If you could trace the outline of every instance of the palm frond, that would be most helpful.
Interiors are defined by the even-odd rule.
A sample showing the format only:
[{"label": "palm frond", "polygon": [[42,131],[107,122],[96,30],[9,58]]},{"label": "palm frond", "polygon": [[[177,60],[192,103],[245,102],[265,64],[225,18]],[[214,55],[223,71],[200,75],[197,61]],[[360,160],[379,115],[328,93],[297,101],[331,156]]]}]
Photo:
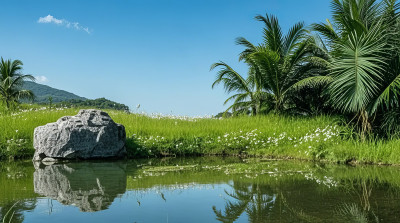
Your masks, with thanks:
[{"label": "palm frond", "polygon": [[338,108],[344,111],[355,112],[359,111],[367,106],[369,102],[377,92],[379,87],[380,73],[383,70],[382,65],[386,64],[383,56],[385,47],[384,41],[382,41],[384,36],[380,32],[379,25],[376,25],[374,28],[363,34],[359,35],[356,31],[352,33],[346,41],[338,46],[342,56],[333,60],[332,65],[332,73],[334,80],[329,86],[329,91],[331,92],[333,105]]},{"label": "palm frond", "polygon": [[265,25],[265,29],[264,27],[263,32],[264,44],[271,50],[277,52],[282,55],[282,48],[283,42],[282,31],[278,21],[277,17],[270,15],[267,14],[265,17],[260,15],[256,16],[255,19],[259,21],[262,21]]},{"label": "palm frond", "polygon": [[299,81],[291,87],[291,90],[299,90],[306,87],[317,88],[315,87],[325,86],[331,83],[332,83],[333,79],[331,76],[313,76],[301,80]]},{"label": "palm frond", "polygon": [[245,79],[232,68],[230,66],[223,62],[218,62],[220,63],[215,63],[212,65],[210,70],[212,70],[218,67],[223,67],[217,72],[217,76],[216,79],[212,85],[212,89],[213,88],[218,84],[222,82],[224,85],[225,90],[229,93],[233,91],[248,92],[250,92],[250,90],[247,83]]},{"label": "palm frond", "polygon": [[307,32],[307,31],[305,28],[304,22],[300,22],[296,24],[289,30],[289,31],[287,35],[284,37],[283,46],[283,53],[284,55],[288,55],[298,44],[305,36]]},{"label": "palm frond", "polygon": [[311,25],[313,31],[315,31],[319,33],[329,41],[331,42],[336,41],[339,39],[339,36],[332,25],[328,19],[327,22],[328,23],[316,23]]},{"label": "palm frond", "polygon": [[247,100],[251,99],[250,98],[250,97],[249,93],[237,93],[239,94],[235,94],[231,96],[227,99],[225,100],[224,105],[228,104],[230,101],[234,100],[236,104],[236,102],[241,102]]},{"label": "palm frond", "polygon": [[272,91],[275,95],[280,93],[280,79],[281,81],[280,69],[279,65],[280,57],[276,52],[265,49],[266,50],[254,52],[251,56],[252,61],[255,63],[262,74],[265,80],[264,83],[264,89],[268,91]]},{"label": "palm frond", "polygon": [[239,45],[246,47],[244,48],[246,49],[239,54],[239,61],[246,60],[246,59],[250,54],[255,52],[256,51],[256,47],[253,44],[243,37],[238,37],[236,40],[236,44]]}]

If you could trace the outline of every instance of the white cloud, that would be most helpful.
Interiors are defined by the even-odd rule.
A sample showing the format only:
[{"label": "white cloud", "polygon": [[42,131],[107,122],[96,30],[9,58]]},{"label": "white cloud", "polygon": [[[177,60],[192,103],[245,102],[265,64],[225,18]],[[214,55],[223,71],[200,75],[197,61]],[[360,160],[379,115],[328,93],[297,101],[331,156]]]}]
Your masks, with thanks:
[{"label": "white cloud", "polygon": [[40,17],[38,21],[38,23],[49,23],[62,24],[63,22],[63,20],[61,20],[57,19],[50,15],[45,16],[47,17]]},{"label": "white cloud", "polygon": [[36,81],[39,83],[47,83],[49,81],[47,77],[45,76],[35,76]]},{"label": "white cloud", "polygon": [[48,15],[44,17],[40,17],[37,22],[40,23],[53,23],[59,25],[64,26],[68,28],[72,28],[74,29],[83,31],[89,34],[91,33],[91,32],[88,27],[85,27],[81,25],[77,22],[71,22],[67,20],[63,19],[58,19],[52,16],[52,15]]}]

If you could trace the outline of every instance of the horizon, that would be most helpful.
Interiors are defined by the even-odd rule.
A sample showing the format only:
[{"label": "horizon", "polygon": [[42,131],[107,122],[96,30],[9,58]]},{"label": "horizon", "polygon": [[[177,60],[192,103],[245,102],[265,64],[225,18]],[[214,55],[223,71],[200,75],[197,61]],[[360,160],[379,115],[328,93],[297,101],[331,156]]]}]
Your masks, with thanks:
[{"label": "horizon", "polygon": [[125,2],[117,1],[110,4],[105,1],[98,1],[94,4],[90,2],[71,1],[65,2],[40,1],[35,3],[25,0],[5,4],[0,19],[0,25],[8,31],[5,35],[0,35],[1,45],[0,55],[5,59],[20,59],[24,64],[24,73],[36,76],[38,84],[44,84],[54,88],[67,91],[82,97],[93,99],[103,97],[127,105],[133,110],[139,103],[143,112],[191,116],[214,115],[225,110],[228,106],[222,105],[227,96],[221,85],[212,90],[211,85],[214,80],[216,71],[209,71],[210,65],[215,62],[222,61],[226,62],[243,75],[248,71],[246,65],[238,62],[238,55],[243,48],[234,44],[236,38],[242,36],[254,43],[260,43],[263,24],[253,19],[257,15],[273,14],[277,16],[284,32],[296,22],[303,21],[308,25],[325,20],[330,11],[329,7],[330,1],[311,0],[307,1],[273,0],[264,1],[256,0],[248,2],[226,0],[217,2],[207,1],[199,1],[188,4],[180,0],[168,1]]}]

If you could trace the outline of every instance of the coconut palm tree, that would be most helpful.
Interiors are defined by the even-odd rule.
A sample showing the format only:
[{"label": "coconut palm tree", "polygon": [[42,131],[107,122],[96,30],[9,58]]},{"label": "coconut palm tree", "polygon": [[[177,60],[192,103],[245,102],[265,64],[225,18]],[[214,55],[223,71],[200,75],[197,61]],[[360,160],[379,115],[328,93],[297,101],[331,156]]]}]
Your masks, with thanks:
[{"label": "coconut palm tree", "polygon": [[212,64],[211,69],[212,70],[218,67],[222,67],[217,73],[217,77],[215,81],[212,86],[214,88],[218,84],[223,83],[225,89],[227,93],[235,92],[235,94],[229,97],[224,103],[225,105],[233,100],[233,104],[229,106],[225,113],[232,109],[233,115],[242,114],[246,114],[251,113],[252,115],[256,115],[261,112],[262,107],[265,111],[266,103],[269,97],[269,93],[263,92],[259,82],[257,82],[255,77],[254,72],[250,72],[248,78],[245,78],[238,73],[231,67],[227,64],[223,62]]},{"label": "coconut palm tree", "polygon": [[33,81],[36,79],[31,75],[24,75],[19,72],[21,72],[23,63],[19,60],[5,60],[1,57],[0,66],[0,99],[5,103],[7,108],[10,108],[13,104],[17,103],[21,99],[29,99],[33,100],[34,96],[33,91],[25,90],[21,89],[22,85],[23,85],[24,81],[29,80]]},{"label": "coconut palm tree", "polygon": [[275,111],[280,112],[290,107],[289,104],[290,95],[294,92],[292,86],[307,75],[307,72],[304,72],[303,67],[308,63],[307,59],[310,54],[309,47],[309,42],[306,38],[307,31],[303,22],[299,22],[292,27],[286,35],[284,35],[278,20],[275,16],[267,14],[265,17],[260,15],[256,16],[256,20],[263,22],[265,26],[263,30],[263,37],[264,41],[251,53],[247,55],[246,61],[256,68],[260,73],[260,75],[263,79],[263,87],[266,92],[270,92],[273,96],[274,100],[274,105]]},{"label": "coconut palm tree", "polygon": [[239,56],[239,61],[245,62],[249,67],[248,76],[245,78],[234,71],[231,67],[224,63],[217,63],[212,66],[212,69],[220,66],[224,68],[218,74],[213,86],[224,81],[224,86],[228,93],[235,91],[238,93],[229,98],[225,103],[234,100],[233,104],[229,109],[237,108],[238,110],[251,108],[252,114],[259,114],[262,110],[271,110],[264,106],[273,107],[276,112],[281,112],[289,107],[290,94],[294,91],[293,85],[303,78],[307,73],[303,69],[311,52],[309,47],[309,41],[305,39],[307,32],[303,23],[298,23],[293,26],[286,35],[282,35],[282,30],[276,17],[268,14],[264,17],[259,15],[255,18],[264,23],[263,36],[264,41],[258,45],[254,45],[243,37],[238,38],[236,43],[246,48]]}]

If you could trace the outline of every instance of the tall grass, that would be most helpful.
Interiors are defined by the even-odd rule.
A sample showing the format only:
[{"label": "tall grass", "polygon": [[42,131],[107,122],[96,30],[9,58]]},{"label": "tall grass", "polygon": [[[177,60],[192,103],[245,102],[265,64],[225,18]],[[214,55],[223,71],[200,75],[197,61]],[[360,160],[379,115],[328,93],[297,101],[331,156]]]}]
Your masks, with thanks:
[{"label": "tall grass", "polygon": [[22,109],[15,113],[4,113],[0,115],[0,155],[3,157],[27,157],[32,155],[34,151],[33,146],[33,133],[35,128],[50,122],[54,122],[59,118],[66,115],[72,115],[78,111],[78,109],[52,110],[42,109],[35,106],[34,107]]},{"label": "tall grass", "polygon": [[111,111],[109,113],[116,122],[123,123],[127,130],[127,136],[136,134],[152,136],[157,135],[161,135],[167,137],[193,137],[210,136],[214,137],[223,135],[227,133],[241,130],[247,132],[257,129],[269,135],[276,133],[286,132],[287,134],[300,136],[305,134],[311,129],[322,127],[334,123],[333,119],[328,117],[322,116],[314,118],[296,118],[273,115],[253,117],[244,116],[235,118],[225,119],[194,119],[188,120],[172,119],[167,116],[163,118],[154,118],[144,115],[129,115],[119,112]]},{"label": "tall grass", "polygon": [[[178,155],[226,154],[270,155],[279,156],[301,156],[307,158],[299,153],[307,154],[303,150],[309,147],[316,147],[330,143],[333,141],[324,141],[322,133],[314,138],[321,138],[319,142],[315,142],[311,145],[311,141],[307,142],[299,143],[300,139],[317,131],[333,127],[336,121],[330,117],[300,118],[286,117],[274,115],[251,117],[246,116],[221,120],[217,119],[196,119],[188,120],[172,119],[168,117],[160,118],[153,118],[142,115],[129,115],[118,112],[110,112],[110,114],[115,121],[124,124],[127,130],[127,134],[130,139],[127,143],[135,149],[131,150],[133,156]],[[289,147],[292,152],[286,149]]]},{"label": "tall grass", "polygon": [[[246,116],[226,119],[167,117],[132,114],[110,110],[106,110],[115,122],[124,124],[127,134],[127,147],[130,158],[170,156],[207,155],[244,155],[265,156],[277,158],[292,158],[312,160],[324,160],[345,162],[351,160],[361,162],[381,163],[388,164],[400,163],[400,155],[399,140],[360,142],[356,140],[344,138],[341,133],[346,132],[346,128],[337,124],[339,119],[327,116],[307,118],[272,115],[253,117]],[[34,151],[33,146],[33,132],[36,127],[50,122],[54,122],[62,116],[73,115],[77,114],[80,109],[74,108],[52,109],[28,106],[13,113],[1,113],[0,118],[0,154],[1,158],[18,157],[31,157]]]}]

